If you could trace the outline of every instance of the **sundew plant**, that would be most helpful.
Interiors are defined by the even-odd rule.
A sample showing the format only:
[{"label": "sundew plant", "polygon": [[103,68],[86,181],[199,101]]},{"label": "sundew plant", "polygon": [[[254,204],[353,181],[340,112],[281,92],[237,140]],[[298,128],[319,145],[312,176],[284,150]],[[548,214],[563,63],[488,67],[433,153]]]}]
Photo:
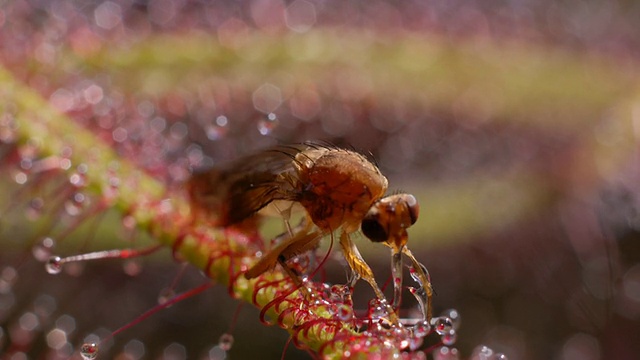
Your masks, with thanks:
[{"label": "sundew plant", "polygon": [[[621,2],[567,4],[543,1],[518,3],[267,0],[216,2],[182,0],[19,1],[0,2],[0,261],[0,359],[111,359],[337,358],[476,359],[633,359],[640,351],[640,208],[640,109],[638,79],[638,6]],[[318,249],[303,249],[282,265],[248,280],[244,275],[304,213],[283,211],[235,226],[218,226],[195,220],[186,185],[195,173],[277,145],[308,143],[363,153],[390,180],[387,195],[412,193],[420,204],[420,215],[408,231],[408,247],[417,260],[390,270],[389,250],[354,231],[354,240],[383,295],[378,297],[365,281],[354,282],[339,247],[339,232],[326,231]],[[426,284],[420,272],[429,273],[434,292],[431,306],[426,306]]]}]

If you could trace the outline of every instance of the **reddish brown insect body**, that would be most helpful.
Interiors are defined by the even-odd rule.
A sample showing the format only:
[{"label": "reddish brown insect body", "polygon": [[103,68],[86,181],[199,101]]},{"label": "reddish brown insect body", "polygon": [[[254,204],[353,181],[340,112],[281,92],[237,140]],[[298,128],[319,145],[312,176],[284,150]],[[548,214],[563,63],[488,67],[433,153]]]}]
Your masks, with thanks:
[{"label": "reddish brown insect body", "polygon": [[[287,270],[285,261],[299,254],[314,248],[323,235],[341,230],[340,242],[345,258],[354,273],[354,281],[361,277],[370,284],[380,299],[384,299],[371,270],[349,236],[362,226],[364,234],[375,242],[382,242],[392,249],[394,277],[400,281],[394,281],[394,305],[398,305],[401,286],[401,252],[410,257],[415,267],[418,263],[406,247],[407,239],[406,229],[416,221],[418,213],[418,205],[414,196],[406,194],[399,194],[383,197],[389,183],[376,166],[360,154],[353,151],[331,147],[308,144],[295,146],[282,146],[240,159],[225,167],[194,175],[187,184],[195,219],[203,218],[214,225],[225,226],[241,222],[275,200],[285,200],[299,203],[306,211],[306,218],[288,234],[283,234],[281,242],[263,256],[245,275],[248,279],[256,277],[280,263]],[[430,297],[430,285],[421,265],[418,272]],[[397,322],[396,314],[391,314],[392,321]],[[288,270],[292,277],[297,276]]]}]

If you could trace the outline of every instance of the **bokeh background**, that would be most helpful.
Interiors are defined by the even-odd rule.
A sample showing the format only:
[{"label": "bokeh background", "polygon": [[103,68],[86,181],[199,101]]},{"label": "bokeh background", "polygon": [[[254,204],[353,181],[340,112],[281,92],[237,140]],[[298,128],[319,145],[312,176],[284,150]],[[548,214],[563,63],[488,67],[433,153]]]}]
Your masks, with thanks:
[{"label": "bokeh background", "polygon": [[[637,359],[640,349],[640,169],[639,4],[632,1],[395,1],[281,0],[204,1],[189,0],[37,1],[0,2],[1,126],[11,124],[11,90],[19,83],[112,146],[120,155],[176,189],[193,168],[208,167],[277,143],[322,140],[371,153],[390,181],[391,190],[414,192],[421,204],[420,220],[410,231],[410,248],[427,266],[434,282],[436,313],[455,307],[463,317],[456,346],[465,359],[482,343],[515,359]],[[153,306],[178,273],[185,272],[175,291],[187,290],[205,281],[197,271],[174,262],[168,250],[142,260],[93,262],[57,276],[48,275],[31,254],[45,236],[66,237],[54,251],[66,255],[101,249],[153,242],[123,225],[112,211],[87,219],[69,236],[51,222],[29,213],[47,204],[56,180],[39,188],[35,205],[13,178],[15,166],[3,151],[0,233],[0,352],[3,359],[61,359],[89,333],[102,334],[119,327]],[[216,288],[165,310],[116,337],[107,356],[122,359],[188,359],[205,357],[220,335],[233,327],[234,342],[229,358],[280,358],[288,337],[284,331],[258,323],[256,310],[245,304],[233,322],[238,303],[227,297],[225,289]],[[380,280],[388,276],[388,251],[357,240]],[[335,262],[326,272],[339,283],[345,274]],[[289,346],[285,359],[311,357]],[[54,328],[65,330],[65,342],[50,334]]]}]

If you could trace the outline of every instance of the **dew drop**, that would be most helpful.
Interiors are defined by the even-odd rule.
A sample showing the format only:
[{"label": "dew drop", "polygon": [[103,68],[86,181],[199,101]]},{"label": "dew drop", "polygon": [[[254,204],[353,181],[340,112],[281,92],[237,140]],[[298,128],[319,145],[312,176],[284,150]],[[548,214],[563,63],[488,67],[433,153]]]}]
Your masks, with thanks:
[{"label": "dew drop", "polygon": [[496,360],[508,360],[508,358],[505,354],[501,353],[496,353],[494,357],[495,359]]},{"label": "dew drop", "polygon": [[89,360],[94,359],[97,357],[98,353],[98,348],[97,344],[93,343],[86,343],[81,346],[80,353],[83,359],[85,360]]},{"label": "dew drop", "polygon": [[229,351],[232,347],[234,340],[233,336],[229,333],[225,333],[220,336],[218,345],[221,349],[225,351]]},{"label": "dew drop", "polygon": [[259,120],[257,126],[258,130],[261,135],[266,135],[264,136],[271,134],[278,124],[278,120],[276,115],[273,113],[269,113],[266,117]]},{"label": "dew drop", "polygon": [[441,338],[442,343],[447,346],[451,346],[454,345],[457,339],[457,334],[455,330],[450,330],[450,331],[442,335]]},{"label": "dew drop", "polygon": [[432,326],[433,324],[434,329],[439,335],[443,335],[447,333],[451,330],[453,330],[453,324],[451,320],[447,317],[438,317],[431,320]]},{"label": "dew drop", "polygon": [[46,271],[50,274],[59,274],[62,270],[63,263],[62,259],[58,256],[51,256],[47,261],[45,265],[45,267]]}]

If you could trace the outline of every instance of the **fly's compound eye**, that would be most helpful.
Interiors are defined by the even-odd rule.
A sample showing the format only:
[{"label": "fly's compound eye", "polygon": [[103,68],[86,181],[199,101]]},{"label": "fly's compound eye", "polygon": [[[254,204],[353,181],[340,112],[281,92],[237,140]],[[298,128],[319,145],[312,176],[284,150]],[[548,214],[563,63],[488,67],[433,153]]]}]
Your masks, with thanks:
[{"label": "fly's compound eye", "polygon": [[364,235],[369,239],[374,242],[383,242],[388,240],[389,235],[387,230],[381,223],[377,211],[369,211],[362,221],[361,225],[361,229]]},{"label": "fly's compound eye", "polygon": [[407,206],[408,211],[411,221],[411,225],[415,224],[418,218],[420,206],[419,205],[416,198],[413,195],[407,194],[404,195],[404,200]]}]

